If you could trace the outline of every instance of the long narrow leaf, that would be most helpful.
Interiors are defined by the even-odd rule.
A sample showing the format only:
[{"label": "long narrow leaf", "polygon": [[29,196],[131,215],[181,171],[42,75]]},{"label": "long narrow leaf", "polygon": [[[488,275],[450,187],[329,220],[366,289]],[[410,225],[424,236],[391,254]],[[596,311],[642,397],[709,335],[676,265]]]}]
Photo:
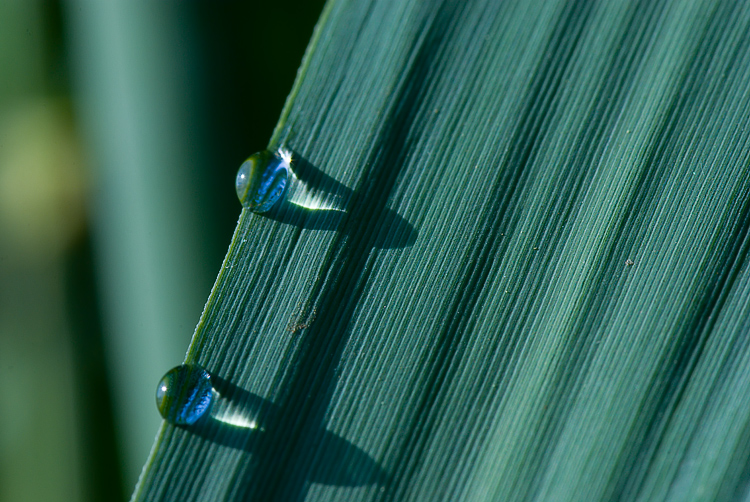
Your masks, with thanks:
[{"label": "long narrow leaf", "polygon": [[133,499],[139,500],[726,500],[745,497],[750,471],[750,377],[748,239],[750,220],[750,10],[744,2],[686,1],[393,1],[335,0],[326,6],[270,146],[292,149],[296,174],[322,202],[319,209],[302,209],[288,202],[264,216],[244,211],[186,359],[210,371],[223,406],[233,413],[184,427],[164,423]]}]

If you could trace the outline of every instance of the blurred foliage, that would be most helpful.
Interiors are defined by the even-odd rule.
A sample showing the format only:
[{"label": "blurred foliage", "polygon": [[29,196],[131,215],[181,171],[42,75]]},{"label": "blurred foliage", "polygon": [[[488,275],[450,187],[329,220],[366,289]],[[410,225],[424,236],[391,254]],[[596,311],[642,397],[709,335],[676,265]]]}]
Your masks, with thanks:
[{"label": "blurred foliage", "polygon": [[[98,217],[90,212],[101,182],[98,149],[87,133],[78,87],[80,80],[71,43],[80,34],[72,21],[77,11],[88,8],[85,2],[40,1],[0,3],[0,155],[0,376],[8,383],[0,393],[0,500],[29,501],[121,500],[129,496],[147,450],[134,457],[123,457],[125,436],[114,424],[133,422],[137,414],[116,415],[112,403],[118,400],[111,390],[118,377],[110,365],[113,357],[109,314],[102,315],[103,294],[111,290],[111,275],[103,273]],[[236,2],[182,4],[170,1],[162,7],[167,25],[179,26],[185,36],[178,63],[159,75],[181,80],[190,95],[195,148],[204,152],[194,171],[200,204],[194,211],[203,221],[203,231],[194,237],[207,249],[197,266],[182,273],[199,276],[195,289],[179,297],[196,297],[200,303],[186,307],[191,317],[184,320],[184,347],[229,240],[239,209],[233,189],[234,172],[243,159],[267,142],[323,2],[275,2],[267,6]],[[154,380],[145,392],[149,405],[141,414],[150,415],[152,421],[140,425],[140,444],[150,444],[159,418],[153,403]],[[273,26],[255,20],[286,17],[288,32],[279,38]],[[125,43],[143,37],[144,33],[124,33]],[[258,79],[258,67],[272,67],[264,78]],[[152,8],[146,2],[132,6],[137,11]],[[165,139],[158,135],[150,139],[156,144]],[[171,358],[181,360],[183,348]],[[178,73],[190,67],[193,73]]]}]

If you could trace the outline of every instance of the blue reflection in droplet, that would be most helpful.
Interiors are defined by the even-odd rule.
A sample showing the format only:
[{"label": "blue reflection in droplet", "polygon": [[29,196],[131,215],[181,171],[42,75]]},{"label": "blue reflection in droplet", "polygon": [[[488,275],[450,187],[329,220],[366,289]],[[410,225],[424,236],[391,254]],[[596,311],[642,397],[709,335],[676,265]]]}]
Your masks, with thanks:
[{"label": "blue reflection in droplet", "polygon": [[212,386],[209,373],[200,366],[191,364],[183,364],[167,372],[158,384],[156,395],[157,408],[165,420],[171,423],[179,425],[190,425],[195,423],[210,407],[212,400]]},{"label": "blue reflection in droplet", "polygon": [[239,168],[236,179],[235,186],[238,197],[243,206],[258,214],[270,210],[273,206],[282,196],[287,187],[291,165],[291,152],[281,148],[275,153],[265,150],[251,155]]}]

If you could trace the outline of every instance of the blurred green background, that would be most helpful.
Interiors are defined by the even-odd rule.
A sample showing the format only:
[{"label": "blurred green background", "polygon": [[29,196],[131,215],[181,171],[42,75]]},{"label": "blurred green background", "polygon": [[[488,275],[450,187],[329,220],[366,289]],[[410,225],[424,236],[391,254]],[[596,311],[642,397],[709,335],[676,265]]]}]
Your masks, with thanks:
[{"label": "blurred green background", "polygon": [[0,0],[0,336],[0,492],[0,501],[123,500],[129,498],[160,422],[153,395],[159,376],[182,360],[241,211],[233,189],[235,171],[246,156],[266,147],[324,1],[229,2],[203,3],[108,1],[55,2]]}]

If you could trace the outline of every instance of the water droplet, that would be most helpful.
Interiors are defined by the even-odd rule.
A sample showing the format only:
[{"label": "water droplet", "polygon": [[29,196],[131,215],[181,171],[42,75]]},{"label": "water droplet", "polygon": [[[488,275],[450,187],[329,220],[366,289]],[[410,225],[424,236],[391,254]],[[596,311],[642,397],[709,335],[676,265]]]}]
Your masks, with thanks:
[{"label": "water droplet", "polygon": [[243,206],[258,214],[268,211],[281,198],[287,186],[291,167],[292,153],[280,147],[275,153],[265,150],[251,155],[240,167],[237,174],[235,186],[238,197]]},{"label": "water droplet", "polygon": [[211,405],[213,391],[209,373],[199,365],[183,364],[167,372],[158,384],[156,395],[157,408],[164,419],[171,423],[181,425],[191,425],[204,415]]}]

